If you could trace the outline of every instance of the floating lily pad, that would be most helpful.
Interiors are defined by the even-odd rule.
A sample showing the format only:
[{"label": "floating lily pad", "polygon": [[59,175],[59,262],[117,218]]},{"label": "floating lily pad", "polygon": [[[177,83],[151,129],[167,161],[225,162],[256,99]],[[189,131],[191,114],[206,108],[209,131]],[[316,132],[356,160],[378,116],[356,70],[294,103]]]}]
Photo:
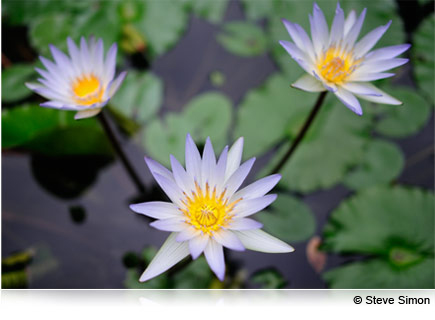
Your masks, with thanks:
[{"label": "floating lily pad", "polygon": [[2,111],[2,148],[20,147],[29,150],[45,154],[55,155],[70,154],[89,154],[112,155],[112,150],[110,144],[99,123],[93,118],[78,121],[74,120],[74,112],[44,108],[31,104],[20,106]]},{"label": "floating lily pad", "polygon": [[203,144],[208,136],[210,137],[216,152],[220,151],[226,143],[227,132],[229,128],[231,120],[231,102],[224,95],[212,92],[203,94],[196,97],[189,103],[181,114],[172,113],[168,113],[163,120],[155,119],[148,124],[144,131],[144,144],[146,149],[151,157],[164,164],[169,165],[169,155],[171,154],[181,161],[184,159],[185,143],[186,134],[189,132],[198,144]]},{"label": "floating lily pad", "polygon": [[375,128],[377,132],[389,137],[398,138],[405,137],[417,133],[427,122],[431,114],[431,106],[419,93],[411,88],[402,86],[400,87],[385,87],[381,88],[404,103],[400,106],[390,105],[378,105],[379,113],[381,114],[380,119],[376,124]]},{"label": "floating lily pad", "polygon": [[196,260],[192,261],[185,267],[175,274],[174,275],[172,280],[173,282],[173,287],[176,289],[204,289],[209,288],[211,284],[215,277],[213,273],[207,263],[203,255]]},{"label": "floating lily pad", "polygon": [[414,188],[396,187],[375,187],[364,190],[342,203],[332,214],[324,230],[324,249],[330,252],[345,254],[349,253],[367,255],[366,260],[348,264],[328,272],[323,276],[332,288],[434,288],[434,244],[433,240],[434,224],[434,198],[433,193]]},{"label": "floating lily pad", "polygon": [[312,212],[304,203],[295,197],[283,194],[279,194],[277,199],[268,210],[256,214],[254,218],[263,223],[264,229],[280,239],[291,243],[304,241],[311,237],[315,231],[316,226],[316,222]]},{"label": "floating lily pad", "polygon": [[221,22],[223,18],[228,4],[228,0],[221,0],[217,1],[215,0],[189,0],[188,3],[193,13],[202,18],[207,20],[212,23],[217,23]]},{"label": "floating lily pad", "polygon": [[270,17],[271,16],[273,16],[274,12],[274,2],[272,1],[245,0],[244,0],[242,0],[245,16],[250,20],[257,20]]},{"label": "floating lily pad", "polygon": [[386,184],[392,181],[400,175],[404,165],[404,158],[400,148],[393,143],[378,139],[369,142],[364,155],[360,164],[345,177],[344,184],[350,188],[356,190],[380,184]]},{"label": "floating lily pad", "polygon": [[415,78],[418,86],[427,97],[430,104],[434,105],[434,79],[435,57],[434,40],[435,16],[432,15],[424,21],[422,23],[418,29],[414,34],[414,44],[411,49],[411,53],[413,58]]},{"label": "floating lily pad", "polygon": [[223,32],[217,36],[217,41],[226,49],[233,54],[247,57],[252,56],[257,56],[263,54],[267,48],[267,39],[262,29],[258,26],[252,23],[237,21],[235,22],[228,22],[223,27]]},{"label": "floating lily pad", "polygon": [[25,86],[25,82],[31,81],[36,78],[36,72],[34,69],[34,65],[28,64],[16,64],[2,71],[2,101],[7,103],[12,102],[23,99],[31,95],[32,91]]},{"label": "floating lily pad", "polygon": [[110,102],[110,106],[118,111],[124,116],[135,120],[139,123],[143,124],[156,114],[162,103],[163,97],[163,84],[162,80],[152,73],[131,71],[127,75],[127,76],[119,90]]}]

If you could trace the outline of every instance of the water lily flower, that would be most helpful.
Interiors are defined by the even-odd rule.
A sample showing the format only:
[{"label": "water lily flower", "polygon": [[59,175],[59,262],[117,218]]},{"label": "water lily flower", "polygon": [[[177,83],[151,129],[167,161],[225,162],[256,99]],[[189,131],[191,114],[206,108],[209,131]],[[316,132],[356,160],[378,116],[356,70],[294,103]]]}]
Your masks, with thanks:
[{"label": "water lily flower", "polygon": [[112,45],[104,60],[104,54],[103,39],[95,40],[92,36],[87,43],[83,36],[80,42],[80,47],[77,47],[70,37],[67,41],[69,53],[69,57],[54,46],[50,44],[50,50],[55,62],[53,62],[41,56],[40,59],[46,70],[36,68],[36,71],[43,77],[38,79],[39,83],[26,83],[27,87],[49,100],[40,106],[59,109],[78,111],[75,116],[75,119],[87,118],[98,114],[101,110],[108,102],[118,89],[125,77],[126,72],[123,72],[114,80],[115,72],[117,48],[116,43]]},{"label": "water lily flower", "polygon": [[241,164],[243,145],[243,138],[239,138],[230,149],[226,145],[217,161],[210,139],[207,137],[202,157],[190,135],[187,135],[185,153],[186,170],[171,154],[170,160],[172,172],[150,158],[144,159],[157,182],[172,202],[148,202],[131,205],[132,211],[157,219],[150,224],[155,229],[172,232],[140,278],[140,281],[146,281],[164,272],[190,254],[196,260],[203,252],[210,267],[220,280],[224,279],[225,267],[223,247],[239,251],[247,249],[272,253],[286,253],[294,250],[291,246],[261,230],[262,224],[248,217],[270,205],[277,197],[273,194],[265,195],[277,184],[281,177],[277,174],[265,177],[237,191],[254,165],[255,157]]},{"label": "water lily flower", "polygon": [[328,90],[334,93],[343,104],[358,115],[363,113],[359,102],[356,97],[377,103],[397,105],[402,103],[368,82],[390,77],[395,74],[384,72],[404,64],[409,60],[396,57],[410,48],[409,43],[386,47],[370,51],[391,25],[391,21],[385,25],[374,29],[357,42],[366,14],[366,9],[357,17],[355,11],[351,11],[346,19],[338,2],[330,33],[322,10],[314,2],[313,14],[309,16],[311,31],[311,39],[301,26],[283,19],[284,24],[293,41],[280,41],[280,43],[291,56],[307,73],[297,80],[292,86],[310,92],[320,92]]}]

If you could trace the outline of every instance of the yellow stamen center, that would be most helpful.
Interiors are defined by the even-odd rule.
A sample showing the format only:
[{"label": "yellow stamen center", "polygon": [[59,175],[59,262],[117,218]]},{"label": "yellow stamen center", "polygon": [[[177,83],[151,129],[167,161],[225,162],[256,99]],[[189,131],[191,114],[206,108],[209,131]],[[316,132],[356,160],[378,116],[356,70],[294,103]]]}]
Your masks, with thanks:
[{"label": "yellow stamen center", "polygon": [[228,199],[225,199],[225,189],[219,196],[216,192],[216,188],[211,192],[208,184],[206,184],[205,193],[195,181],[195,191],[193,191],[191,196],[184,193],[186,199],[182,201],[185,205],[185,209],[181,209],[186,218],[186,222],[205,234],[211,235],[216,231],[223,227],[226,227],[232,219],[233,215],[231,212],[236,204],[241,200],[241,198],[230,203]]},{"label": "yellow stamen center", "polygon": [[72,85],[72,89],[75,95],[75,100],[78,104],[83,105],[91,105],[95,103],[101,102],[104,90],[99,79],[92,74],[87,76],[82,77],[75,80]]},{"label": "yellow stamen center", "polygon": [[321,76],[326,80],[333,83],[338,84],[345,82],[347,77],[354,71],[360,61],[358,60],[355,61],[353,55],[348,52],[344,52],[339,48],[333,48],[328,49],[320,58],[317,63],[317,67]]}]

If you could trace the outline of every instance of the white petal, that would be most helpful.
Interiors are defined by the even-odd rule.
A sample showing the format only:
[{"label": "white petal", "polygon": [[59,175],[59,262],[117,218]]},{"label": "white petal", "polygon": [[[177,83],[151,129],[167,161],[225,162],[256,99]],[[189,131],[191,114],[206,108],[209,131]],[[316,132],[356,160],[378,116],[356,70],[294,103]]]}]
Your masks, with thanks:
[{"label": "white petal", "polygon": [[296,24],[292,23],[289,21],[285,19],[282,19],[282,21],[292,39],[298,48],[304,51],[305,49],[304,41],[303,40],[298,30],[300,29],[296,27]]},{"label": "white petal", "polygon": [[80,44],[80,56],[82,64],[83,65],[85,74],[89,74],[92,72],[92,68],[90,56],[88,46],[86,41],[84,37],[81,37]]},{"label": "white petal", "polygon": [[228,225],[228,229],[233,230],[247,230],[258,229],[262,228],[263,224],[259,222],[249,218],[241,218],[239,219],[235,219],[231,221],[229,227]]},{"label": "white petal", "polygon": [[238,189],[246,178],[250,171],[255,161],[255,158],[251,158],[241,165],[229,178],[225,183],[226,194],[224,195],[228,198],[230,198]]},{"label": "white petal", "polygon": [[244,251],[245,249],[243,245],[235,234],[231,231],[223,229],[220,229],[220,230],[214,233],[212,238],[222,245],[230,249],[238,251]]},{"label": "white petal", "polygon": [[41,107],[53,108],[58,109],[64,109],[64,104],[62,102],[54,101],[47,101],[45,102],[40,104]]},{"label": "white petal", "polygon": [[244,141],[243,137],[240,137],[232,146],[228,151],[227,166],[225,174],[225,180],[226,180],[239,168],[241,161]]},{"label": "white petal", "polygon": [[343,104],[347,107],[352,111],[358,115],[362,115],[362,109],[358,100],[353,94],[346,90],[340,87],[338,87],[338,89],[335,93],[335,94]]},{"label": "white petal", "polygon": [[142,275],[141,274],[140,281],[142,282],[146,281],[162,273],[167,270],[187,256],[189,255],[189,251],[188,247],[187,242],[177,242],[175,239],[176,234],[172,233],[167,239]]},{"label": "white petal", "polygon": [[305,74],[302,76],[294,83],[291,86],[295,88],[310,92],[322,92],[326,90],[321,81],[320,81],[313,76],[309,74]]},{"label": "white petal", "polygon": [[193,259],[197,259],[204,250],[206,247],[209,241],[209,236],[207,235],[202,235],[202,234],[192,238],[189,242],[189,248],[191,255]]},{"label": "white petal", "polygon": [[148,202],[130,205],[130,209],[137,213],[145,215],[152,218],[159,219],[165,219],[178,217],[182,214],[178,208],[175,204],[167,202],[155,201],[153,202]]},{"label": "white petal", "polygon": [[346,35],[344,42],[345,47],[349,50],[352,48],[356,41],[360,33],[365,17],[367,9],[363,9],[363,10],[358,19],[353,25],[349,31]]},{"label": "white petal", "polygon": [[158,184],[170,199],[171,201],[181,207],[183,206],[182,199],[184,199],[182,192],[176,183],[161,175],[157,173],[154,173],[153,175]]},{"label": "white petal", "polygon": [[390,46],[374,50],[368,53],[367,54],[364,59],[364,63],[365,62],[380,60],[392,59],[409,49],[411,45],[409,44],[402,44],[400,45]]},{"label": "white petal", "polygon": [[348,14],[348,16],[345,21],[344,26],[344,35],[346,38],[346,36],[349,32],[355,23],[356,21],[356,13],[354,10],[350,10],[352,11]]},{"label": "white petal", "polygon": [[354,72],[349,76],[348,81],[366,82],[371,81],[387,78],[391,77],[395,75],[394,73],[375,72],[367,73],[358,73]]},{"label": "white petal", "polygon": [[109,83],[106,90],[107,94],[106,98],[111,98],[116,92],[117,91],[124,80],[127,73],[126,71],[122,72],[114,79],[114,80]]},{"label": "white petal", "polygon": [[190,175],[188,175],[182,166],[178,161],[173,155],[170,155],[170,160],[172,168],[173,175],[176,182],[180,189],[187,193],[194,190],[194,185]]},{"label": "white petal", "polygon": [[387,30],[391,24],[391,20],[387,25],[378,27],[370,32],[359,41],[355,46],[354,51],[356,56],[359,57],[363,57],[369,50],[373,48],[373,47]]},{"label": "white petal", "polygon": [[228,152],[228,146],[226,146],[222,152],[217,163],[216,168],[216,177],[215,175],[216,183],[216,192],[217,194],[221,194],[224,182],[225,182],[225,174],[227,166]]},{"label": "white petal", "polygon": [[235,193],[231,200],[231,202],[241,198],[245,199],[244,200],[261,197],[265,195],[268,192],[278,183],[281,178],[281,174],[275,174],[263,178],[251,184],[246,187]]},{"label": "white petal", "polygon": [[216,159],[210,138],[208,137],[205,144],[203,154],[201,171],[202,181],[202,188],[205,189],[206,182],[210,186],[208,187],[213,188],[215,184]]},{"label": "white petal", "polygon": [[245,247],[246,248],[251,250],[269,253],[282,253],[293,252],[294,248],[282,241],[261,230],[234,231],[237,235]]},{"label": "white petal", "polygon": [[377,96],[359,95],[357,95],[358,97],[372,102],[384,104],[397,105],[402,105],[402,102],[391,96],[390,95],[371,84],[366,84],[366,86],[370,87],[371,90],[377,93]]},{"label": "white petal", "polygon": [[151,223],[150,222],[150,226],[162,231],[179,232],[184,229],[186,225],[183,220],[181,216],[162,220],[158,220]]},{"label": "white petal", "polygon": [[75,120],[77,120],[92,117],[100,113],[102,109],[100,108],[96,108],[92,109],[89,109],[77,112],[74,117]]},{"label": "white petal", "polygon": [[[314,44],[315,46],[318,41],[320,44],[319,48],[322,50],[323,49],[327,46],[329,38],[329,34],[328,27],[325,17],[322,11],[316,3],[314,3],[313,8],[313,24],[315,28],[315,32],[314,32],[316,36],[312,38]],[[312,32],[313,34],[313,29]],[[317,40],[314,39],[316,38]]]},{"label": "white petal", "polygon": [[190,134],[187,134],[186,139],[185,154],[186,170],[189,175],[193,176],[194,180],[195,180],[199,183],[201,183],[201,157],[197,147],[192,138]]},{"label": "white petal", "polygon": [[247,200],[243,200],[236,204],[232,212],[239,218],[242,218],[253,214],[258,212],[262,210],[268,206],[276,200],[277,194],[270,194],[265,196],[257,198]]},{"label": "white petal", "polygon": [[213,272],[215,273],[219,280],[223,281],[225,274],[225,265],[222,245],[221,245],[215,241],[209,241],[204,251],[205,256],[208,263]]},{"label": "white petal", "polygon": [[95,46],[95,50],[93,52],[94,61],[94,65],[93,67],[97,75],[102,75],[104,71],[104,46],[103,41],[100,37],[97,42]]},{"label": "white petal", "polygon": [[381,96],[381,94],[374,90],[373,91],[373,86],[367,83],[348,82],[348,83],[341,84],[343,88],[357,95],[364,95],[377,96]]},{"label": "white petal", "polygon": [[71,58],[72,64],[76,77],[77,77],[81,75],[85,72],[82,63],[80,56],[80,52],[72,39],[68,37],[67,42],[69,54]]},{"label": "white petal", "polygon": [[116,66],[116,64],[117,44],[115,42],[110,48],[107,54],[105,62],[105,71],[104,78],[106,81],[110,81],[114,78]]},{"label": "white petal", "polygon": [[408,62],[409,61],[408,59],[398,58],[394,58],[392,59],[382,60],[378,60],[366,62],[363,62],[360,67],[358,67],[354,73],[354,77],[358,77],[358,74],[368,73],[372,73],[376,72],[377,73],[389,70],[393,68],[395,68],[404,64]]},{"label": "white petal", "polygon": [[306,72],[310,72],[312,68],[312,66],[310,62],[306,60],[306,56],[305,52],[301,51],[296,45],[288,41],[280,40],[279,42],[281,45],[290,55]]},{"label": "white petal", "polygon": [[63,70],[66,74],[69,79],[70,80],[74,78],[74,72],[73,68],[71,64],[71,60],[62,52],[54,46],[53,45],[49,45],[50,50],[55,61],[57,65],[62,67]]},{"label": "white petal", "polygon": [[175,182],[173,175],[171,172],[159,163],[152,159],[147,157],[145,157],[145,161],[149,169],[153,175],[156,173],[157,173],[165,177],[170,180]]},{"label": "white petal", "polygon": [[331,29],[329,42],[329,46],[338,46],[343,37],[344,25],[344,13],[339,4],[337,1],[337,5],[334,19],[332,25]]},{"label": "white petal", "polygon": [[182,229],[178,234],[176,238],[176,241],[180,242],[183,241],[187,241],[192,239],[195,237],[199,236],[199,231],[190,225],[188,225]]}]

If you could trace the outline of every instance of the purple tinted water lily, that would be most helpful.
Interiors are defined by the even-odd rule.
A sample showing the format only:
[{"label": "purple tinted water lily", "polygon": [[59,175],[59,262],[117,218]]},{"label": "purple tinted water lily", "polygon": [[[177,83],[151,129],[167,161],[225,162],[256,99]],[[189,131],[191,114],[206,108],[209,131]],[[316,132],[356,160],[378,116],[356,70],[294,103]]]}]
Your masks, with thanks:
[{"label": "purple tinted water lily", "polygon": [[351,11],[346,18],[338,3],[330,32],[322,10],[314,2],[313,14],[309,16],[311,31],[311,39],[301,26],[283,19],[284,24],[293,41],[280,41],[280,43],[290,55],[307,73],[297,80],[292,86],[305,91],[314,92],[320,92],[328,90],[334,93],[343,104],[358,115],[362,115],[363,111],[357,97],[363,99],[377,103],[398,105],[402,103],[368,82],[390,77],[395,74],[384,72],[404,64],[409,60],[396,57],[410,48],[410,44],[402,44],[378,49],[370,51],[390,26],[390,22],[373,30],[357,42],[366,14],[366,9],[357,17],[355,11]]},{"label": "purple tinted water lily", "polygon": [[116,64],[117,44],[112,44],[104,60],[104,48],[102,39],[95,40],[92,36],[87,43],[87,41],[82,37],[78,48],[71,38],[67,38],[67,42],[69,53],[69,57],[51,44],[50,49],[55,62],[53,62],[41,56],[40,59],[47,70],[36,68],[36,70],[42,77],[38,79],[39,83],[26,83],[27,87],[49,100],[40,106],[59,109],[78,111],[75,116],[75,119],[87,118],[98,114],[116,92],[125,77],[126,72],[123,72],[114,80]]},{"label": "purple tinted water lily", "polygon": [[210,267],[219,279],[223,280],[225,273],[223,247],[239,251],[247,249],[272,253],[286,253],[294,250],[291,246],[261,230],[262,224],[248,217],[268,207],[276,198],[275,194],[266,194],[277,184],[281,177],[277,174],[265,177],[238,191],[254,164],[255,157],[241,164],[243,145],[243,138],[238,139],[231,148],[225,147],[217,160],[209,137],[206,141],[202,158],[190,135],[187,135],[185,153],[186,170],[173,156],[170,157],[172,172],[153,160],[146,157],[146,162],[152,174],[172,202],[149,202],[131,205],[131,210],[155,219],[150,225],[159,230],[171,232],[171,234],[141,276],[139,281],[146,281],[164,272],[190,254],[194,260],[203,253]]}]

